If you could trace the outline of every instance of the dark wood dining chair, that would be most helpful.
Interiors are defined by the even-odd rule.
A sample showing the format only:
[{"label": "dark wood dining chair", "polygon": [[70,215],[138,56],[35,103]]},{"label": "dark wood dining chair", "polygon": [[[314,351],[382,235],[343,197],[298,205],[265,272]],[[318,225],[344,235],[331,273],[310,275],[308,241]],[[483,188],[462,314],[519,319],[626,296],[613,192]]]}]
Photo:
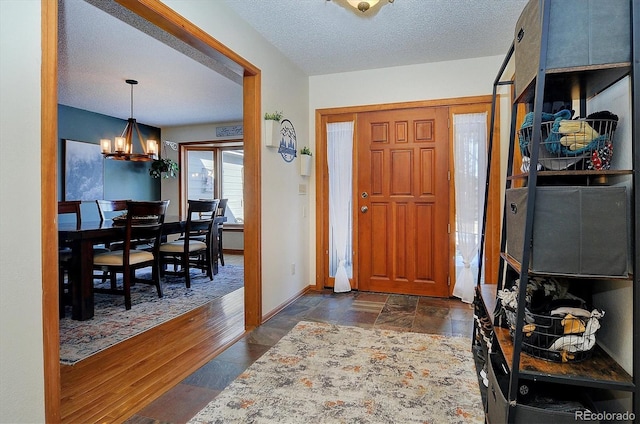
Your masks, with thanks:
[{"label": "dark wood dining chair", "polygon": [[[161,268],[161,277],[165,274],[174,274],[184,276],[187,289],[191,286],[190,273],[190,268],[198,268],[205,272],[209,278],[213,280],[212,245],[214,238],[214,223],[215,212],[218,207],[219,200],[188,200],[188,214],[183,236],[175,241],[162,243],[160,247]],[[173,265],[173,270],[165,269],[167,265]],[[200,238],[204,236],[204,241]]]},{"label": "dark wood dining chair", "polygon": [[[224,266],[223,243],[223,223],[219,223],[216,230],[217,231],[218,247],[218,254],[221,266]],[[221,217],[225,216],[228,200],[229,199],[220,199],[217,211],[216,212],[216,216]]]},{"label": "dark wood dining chair", "polygon": [[[126,310],[131,309],[131,286],[134,282],[155,285],[159,297],[163,296],[160,278],[160,262],[159,249],[163,223],[169,201],[127,201],[127,216],[123,225],[124,235],[123,250],[111,251],[94,255],[93,265],[94,269],[107,271],[112,274],[122,274],[122,288],[116,287],[105,288],[101,287],[94,287],[94,292],[119,295],[124,295]],[[140,239],[154,240],[151,250],[141,250],[135,249],[134,242]],[[152,267],[152,279],[147,279],[136,278],[135,271],[150,266]]]},{"label": "dark wood dining chair", "polygon": [[[65,240],[59,240],[58,252],[59,266],[59,314],[60,318],[65,318],[65,305],[70,303],[71,295],[71,284],[69,284],[71,263],[73,258],[71,248]],[[81,227],[81,201],[60,201],[58,204],[58,217],[65,216],[73,217],[69,219],[74,219],[77,227]]]},{"label": "dark wood dining chair", "polygon": [[123,212],[127,210],[127,202],[131,200],[96,200],[101,222],[108,219],[112,219],[114,214],[110,214],[113,212]]}]

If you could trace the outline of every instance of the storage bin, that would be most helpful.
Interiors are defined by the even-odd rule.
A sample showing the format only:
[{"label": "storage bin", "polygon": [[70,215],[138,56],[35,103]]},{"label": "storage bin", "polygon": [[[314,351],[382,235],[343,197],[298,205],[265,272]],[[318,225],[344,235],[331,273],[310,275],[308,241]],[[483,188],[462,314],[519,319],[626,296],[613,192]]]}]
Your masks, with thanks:
[{"label": "storage bin", "polygon": [[[546,48],[546,69],[570,68],[631,61],[631,13],[629,0],[549,0],[550,4],[550,13],[548,37]],[[541,47],[542,0],[531,0],[524,8],[515,28],[515,66],[517,70],[515,80],[516,98],[522,93],[538,74]]]},{"label": "storage bin", "polygon": [[[527,322],[523,330],[522,351],[534,357],[554,362],[578,362],[590,358],[595,345],[591,339],[595,340],[595,334],[600,325],[594,326],[595,330],[590,338],[583,337],[585,330],[568,334],[564,333],[565,317],[535,314],[527,311],[527,317],[534,322]],[[503,305],[505,315],[512,337],[515,335],[516,319],[516,311]],[[572,352],[565,347],[558,349],[549,349],[563,338],[571,342],[576,351]],[[587,327],[590,318],[582,318],[576,317],[575,322],[580,321],[583,328]]]},{"label": "storage bin", "polygon": [[[502,424],[507,423],[508,411],[509,406],[505,396],[508,385],[508,375],[503,372],[498,354],[490,354],[488,369],[488,376],[489,384],[487,393],[486,420],[488,424]],[[561,424],[566,423],[576,423],[576,413],[530,406],[519,402],[514,407],[512,423],[530,423],[534,424],[545,423]],[[584,394],[577,394],[573,397],[586,409],[597,412],[592,403]],[[558,385],[554,391],[552,385],[547,385],[552,390],[544,390],[551,397],[557,392],[565,397],[577,391],[563,390]],[[519,392],[525,397],[529,397],[530,393],[525,393],[528,389],[528,382],[521,385]],[[566,402],[565,398],[557,402]],[[601,421],[589,421],[598,424]]]},{"label": "storage bin", "polygon": [[[532,240],[528,241],[531,248],[529,268],[535,272],[559,275],[584,276],[602,276],[626,278],[628,274],[628,258],[629,230],[627,226],[627,212],[626,187],[609,186],[601,187],[585,186],[538,186],[536,190],[536,202],[534,211]],[[507,253],[521,263],[524,244],[524,235],[527,206],[528,188],[520,188],[508,189],[506,195]]]},{"label": "storage bin", "polygon": [[[609,170],[613,153],[613,141],[617,120],[607,119],[580,119],[578,120],[566,120],[558,122],[550,121],[541,123],[541,140],[538,152],[538,162],[544,169],[551,170]],[[520,148],[524,156],[531,156],[533,148],[533,127],[529,125],[521,128],[518,132]]]}]

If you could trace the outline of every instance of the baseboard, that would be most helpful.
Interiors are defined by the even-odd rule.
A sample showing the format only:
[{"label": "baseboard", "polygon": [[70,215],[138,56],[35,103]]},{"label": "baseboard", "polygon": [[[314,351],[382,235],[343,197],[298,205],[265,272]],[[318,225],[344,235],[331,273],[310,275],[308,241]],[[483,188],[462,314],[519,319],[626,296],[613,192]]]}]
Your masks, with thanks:
[{"label": "baseboard", "polygon": [[298,299],[314,289],[315,286],[307,286],[302,290],[298,293],[283,303],[267,314],[262,316],[262,322],[263,324]]},{"label": "baseboard", "polygon": [[244,250],[242,249],[227,249],[223,248],[223,253],[233,254],[242,255],[244,254]]}]

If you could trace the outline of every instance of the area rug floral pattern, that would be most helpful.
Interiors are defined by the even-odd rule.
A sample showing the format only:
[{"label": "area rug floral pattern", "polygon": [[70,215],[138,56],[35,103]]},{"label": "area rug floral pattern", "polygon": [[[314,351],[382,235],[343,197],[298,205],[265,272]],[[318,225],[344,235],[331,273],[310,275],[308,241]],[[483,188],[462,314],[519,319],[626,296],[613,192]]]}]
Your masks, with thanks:
[{"label": "area rug floral pattern", "polygon": [[469,339],[465,338],[343,326],[303,321],[253,364],[189,422],[193,423],[444,423],[484,423],[484,413]]},{"label": "area rug floral pattern", "polygon": [[[187,289],[183,278],[176,276],[166,276],[163,285],[163,298],[159,298],[155,287],[144,284],[135,284],[132,288],[132,308],[127,311],[124,305],[124,297],[95,293],[94,319],[79,322],[70,318],[70,307],[67,308],[67,317],[60,320],[60,363],[71,365],[96,353],[196,308],[212,300],[223,296],[243,287],[243,267],[228,265],[222,267],[211,282],[204,274],[194,271],[191,275],[191,288]],[[150,278],[150,268],[138,271],[137,276],[141,278]]]}]

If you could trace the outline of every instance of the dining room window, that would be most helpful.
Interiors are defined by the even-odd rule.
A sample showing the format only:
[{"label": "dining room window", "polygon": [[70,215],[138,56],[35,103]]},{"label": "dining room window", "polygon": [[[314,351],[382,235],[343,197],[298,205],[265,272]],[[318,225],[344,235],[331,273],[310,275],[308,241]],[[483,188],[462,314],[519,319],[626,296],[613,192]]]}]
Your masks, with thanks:
[{"label": "dining room window", "polygon": [[222,143],[198,143],[181,146],[183,158],[182,177],[184,184],[184,192],[187,196],[181,200],[186,204],[187,200],[210,199],[228,199],[225,215],[227,219],[226,224],[244,225],[243,179],[244,175],[244,152],[242,144],[237,142]]}]

